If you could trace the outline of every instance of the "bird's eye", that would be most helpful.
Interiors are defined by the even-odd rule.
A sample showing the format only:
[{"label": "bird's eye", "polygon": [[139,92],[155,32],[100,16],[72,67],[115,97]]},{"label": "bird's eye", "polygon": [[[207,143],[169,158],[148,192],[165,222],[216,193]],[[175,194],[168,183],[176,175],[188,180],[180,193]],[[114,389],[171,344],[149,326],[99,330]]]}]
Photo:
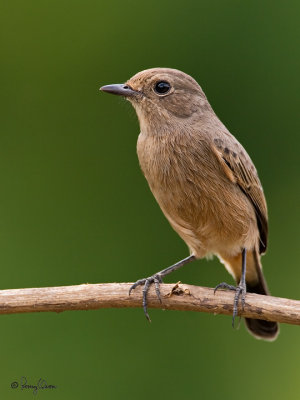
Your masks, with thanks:
[{"label": "bird's eye", "polygon": [[164,81],[160,81],[155,84],[154,90],[157,94],[161,95],[165,94],[169,92],[171,88],[171,86],[168,82]]}]

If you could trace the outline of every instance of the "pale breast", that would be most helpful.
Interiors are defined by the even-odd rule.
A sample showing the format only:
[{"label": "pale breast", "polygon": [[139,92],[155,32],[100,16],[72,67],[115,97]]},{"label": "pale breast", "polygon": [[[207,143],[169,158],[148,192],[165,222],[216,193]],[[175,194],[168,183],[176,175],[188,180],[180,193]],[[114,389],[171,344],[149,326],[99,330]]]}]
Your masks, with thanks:
[{"label": "pale breast", "polygon": [[224,172],[219,166],[214,155],[207,142],[199,141],[198,145],[191,147],[186,140],[182,143],[175,137],[170,136],[161,138],[140,134],[138,139],[137,150],[140,164],[151,190],[162,210],[172,226],[187,244],[193,253],[202,258],[209,253],[218,253],[224,247],[237,247],[239,252],[240,240],[245,241],[249,235],[253,237],[251,230],[255,224],[255,214],[247,199],[235,184],[229,181]]}]

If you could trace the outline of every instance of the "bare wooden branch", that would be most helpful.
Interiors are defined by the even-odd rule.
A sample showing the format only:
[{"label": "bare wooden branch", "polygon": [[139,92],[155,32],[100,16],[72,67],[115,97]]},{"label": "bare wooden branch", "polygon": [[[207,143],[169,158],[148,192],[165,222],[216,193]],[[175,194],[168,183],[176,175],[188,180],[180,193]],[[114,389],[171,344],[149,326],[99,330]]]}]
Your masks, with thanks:
[{"label": "bare wooden branch", "polygon": [[[0,314],[5,314],[35,312],[59,312],[69,310],[86,310],[106,308],[142,307],[142,289],[138,286],[129,297],[128,293],[131,283],[108,283],[106,284],[85,284],[74,286],[16,289],[4,290],[0,291]],[[183,284],[179,282],[178,284],[161,284],[162,305],[158,300],[152,286],[148,294],[148,308],[160,308],[173,310],[207,312],[217,314],[232,315],[234,293],[221,290],[214,294],[214,289]],[[300,301],[254,294],[247,294],[245,308],[243,312],[240,307],[239,312],[242,316],[291,324],[300,325]]]}]

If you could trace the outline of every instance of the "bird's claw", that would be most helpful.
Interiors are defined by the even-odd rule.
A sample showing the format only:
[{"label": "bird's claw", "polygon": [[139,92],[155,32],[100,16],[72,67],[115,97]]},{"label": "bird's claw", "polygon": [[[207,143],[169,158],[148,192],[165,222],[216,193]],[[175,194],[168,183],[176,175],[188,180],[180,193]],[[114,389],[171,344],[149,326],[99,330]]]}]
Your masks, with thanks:
[{"label": "bird's claw", "polygon": [[235,319],[238,314],[238,307],[239,299],[241,299],[242,311],[244,310],[246,293],[246,284],[241,282],[240,283],[237,287],[228,284],[224,282],[222,282],[215,287],[214,292],[215,293],[218,289],[222,289],[231,290],[235,291],[235,294],[233,306],[233,310],[232,325],[234,329],[234,327]]},{"label": "bird's claw", "polygon": [[138,286],[144,286],[142,291],[143,295],[143,305],[144,313],[149,322],[151,322],[151,320],[148,313],[147,300],[147,294],[150,288],[150,286],[153,282],[155,285],[155,291],[158,298],[161,303],[162,303],[161,297],[160,294],[160,283],[163,283],[162,278],[160,274],[158,273],[150,277],[141,279],[137,281],[130,287],[129,291],[129,295],[130,295],[132,290],[133,290]]},{"label": "bird's claw", "polygon": [[223,282],[219,284],[214,288],[214,293],[219,289],[235,290],[236,290],[236,287],[232,285],[227,284],[226,282]]}]

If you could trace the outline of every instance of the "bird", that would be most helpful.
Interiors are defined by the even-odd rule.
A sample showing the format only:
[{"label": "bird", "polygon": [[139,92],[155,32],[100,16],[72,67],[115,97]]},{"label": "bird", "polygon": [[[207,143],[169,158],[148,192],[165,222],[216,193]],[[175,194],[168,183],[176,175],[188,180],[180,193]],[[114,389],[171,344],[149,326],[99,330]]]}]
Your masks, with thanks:
[{"label": "bird", "polygon": [[[202,89],[195,79],[180,70],[168,68],[151,68],[139,72],[122,84],[105,85],[100,88],[103,92],[121,96],[130,102],[135,110],[139,121],[140,131],[137,142],[137,153],[140,166],[152,192],[162,211],[173,228],[186,243],[190,252],[189,256],[149,277],[137,280],[131,287],[129,293],[139,286],[143,286],[143,305],[145,316],[150,320],[147,305],[147,294],[151,285],[154,284],[157,297],[161,302],[160,285],[166,275],[197,259],[207,258],[216,255],[236,281],[236,286],[223,282],[214,288],[235,291],[232,322],[233,326],[240,302],[244,308],[246,293],[255,293],[268,296],[269,292],[262,270],[261,257],[266,251],[268,239],[268,217],[267,206],[263,190],[256,168],[245,149],[218,118]],[[270,341],[275,340],[280,330],[277,322],[246,318],[246,326],[253,337]]]}]

